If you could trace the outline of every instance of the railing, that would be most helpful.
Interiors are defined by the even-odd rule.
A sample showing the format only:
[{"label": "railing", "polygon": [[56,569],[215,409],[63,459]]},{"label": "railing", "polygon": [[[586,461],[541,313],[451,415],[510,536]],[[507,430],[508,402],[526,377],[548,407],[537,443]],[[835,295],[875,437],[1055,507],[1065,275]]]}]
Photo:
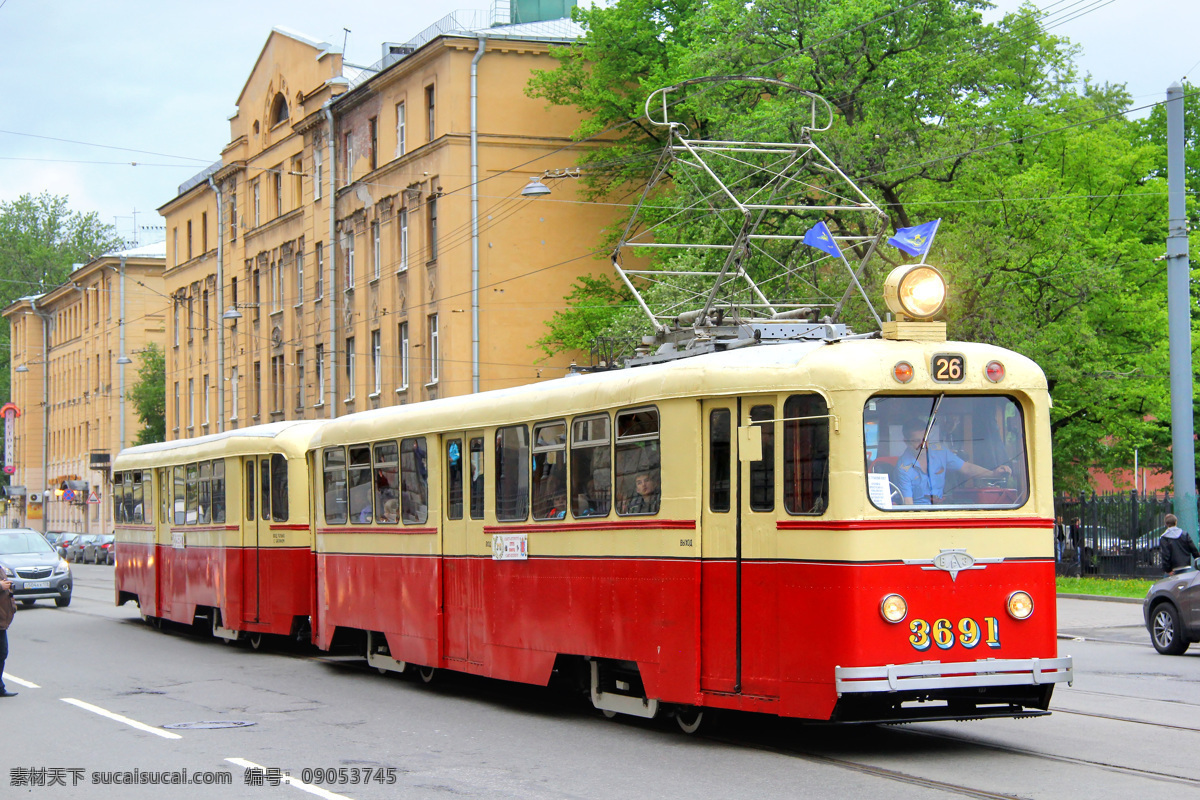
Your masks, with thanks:
[{"label": "railing", "polygon": [[1173,498],[1169,495],[1140,495],[1135,491],[1107,494],[1061,495],[1055,498],[1055,533],[1058,558],[1057,571],[1059,575],[1157,578],[1163,575],[1158,549],[1159,537],[1165,529],[1164,516],[1173,511]]}]

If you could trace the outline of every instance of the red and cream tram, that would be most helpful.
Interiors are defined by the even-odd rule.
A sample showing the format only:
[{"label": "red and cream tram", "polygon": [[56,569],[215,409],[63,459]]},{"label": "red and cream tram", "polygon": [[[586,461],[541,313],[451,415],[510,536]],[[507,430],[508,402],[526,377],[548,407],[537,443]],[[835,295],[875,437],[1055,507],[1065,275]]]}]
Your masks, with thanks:
[{"label": "red and cream tram", "polygon": [[257,646],[263,634],[293,634],[306,627],[311,616],[313,564],[305,450],[316,423],[299,421],[274,423],[196,438],[139,446],[123,450],[114,462],[113,485],[117,561],[115,578],[116,604],[135,601],[144,617],[190,624],[205,619],[215,635],[231,640],[246,637]]}]

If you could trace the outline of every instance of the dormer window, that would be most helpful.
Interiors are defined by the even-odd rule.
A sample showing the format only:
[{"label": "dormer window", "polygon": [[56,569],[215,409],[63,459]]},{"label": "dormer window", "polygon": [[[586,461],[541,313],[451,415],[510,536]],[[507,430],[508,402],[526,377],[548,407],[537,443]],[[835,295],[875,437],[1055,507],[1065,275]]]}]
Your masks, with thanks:
[{"label": "dormer window", "polygon": [[282,93],[278,93],[275,97],[272,104],[270,116],[270,125],[273,127],[289,120],[289,111],[286,99]]}]

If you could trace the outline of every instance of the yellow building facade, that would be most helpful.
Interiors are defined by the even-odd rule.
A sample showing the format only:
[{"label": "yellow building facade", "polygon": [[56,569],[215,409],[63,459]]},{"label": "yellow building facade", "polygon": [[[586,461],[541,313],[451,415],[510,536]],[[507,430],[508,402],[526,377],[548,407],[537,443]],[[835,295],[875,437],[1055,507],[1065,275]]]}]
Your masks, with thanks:
[{"label": "yellow building facade", "polygon": [[38,530],[63,530],[90,533],[112,533],[109,463],[116,454],[131,442],[143,426],[126,394],[137,379],[139,356],[151,342],[163,347],[166,303],[163,292],[164,249],[161,243],[99,257],[74,270],[66,283],[46,293],[19,299],[2,311],[11,328],[12,400],[21,413],[14,423],[11,484],[7,489],[7,522],[12,525],[27,525]]},{"label": "yellow building facade", "polygon": [[523,92],[533,71],[557,66],[548,49],[571,38],[546,35],[546,26],[503,26],[468,32],[442,26],[405,45],[385,45],[383,61],[369,69],[347,67],[337,49],[284,29],[273,29],[242,90],[221,160],[180,187],[177,196],[160,208],[167,229],[165,291],[172,300],[167,326],[167,437],[182,438],[281,419],[317,418],[521,384],[564,374],[570,359],[544,360],[535,343],[577,276],[611,268],[592,254],[599,230],[616,219],[612,207],[580,202],[568,180],[555,184],[553,196],[537,199],[520,195],[530,178],[575,162],[569,134],[580,124],[576,113],[530,99]]}]

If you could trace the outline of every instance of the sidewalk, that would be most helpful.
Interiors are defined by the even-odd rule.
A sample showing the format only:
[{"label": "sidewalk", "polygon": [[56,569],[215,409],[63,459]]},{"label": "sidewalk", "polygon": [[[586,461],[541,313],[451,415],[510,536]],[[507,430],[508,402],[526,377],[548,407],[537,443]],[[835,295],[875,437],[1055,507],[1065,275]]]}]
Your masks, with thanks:
[{"label": "sidewalk", "polygon": [[1143,619],[1141,599],[1098,597],[1075,595],[1060,595],[1057,600],[1058,634],[1060,639],[1081,639],[1112,642],[1146,644],[1149,640]]}]

